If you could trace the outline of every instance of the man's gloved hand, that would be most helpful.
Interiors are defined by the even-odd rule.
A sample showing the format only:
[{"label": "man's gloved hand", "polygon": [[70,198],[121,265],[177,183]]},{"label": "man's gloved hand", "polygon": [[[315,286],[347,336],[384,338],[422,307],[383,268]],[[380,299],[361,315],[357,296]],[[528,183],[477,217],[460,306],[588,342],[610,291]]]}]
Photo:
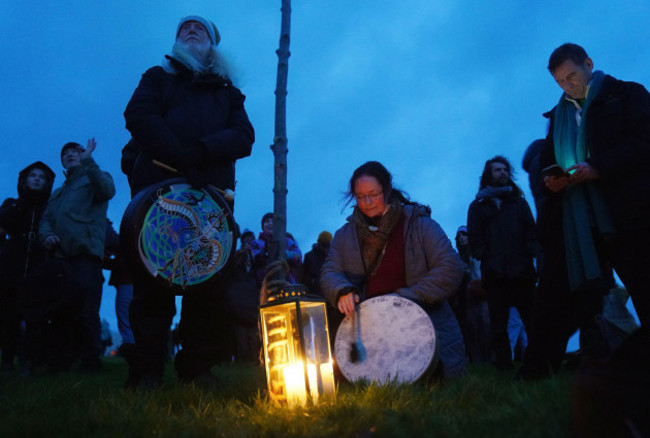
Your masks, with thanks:
[{"label": "man's gloved hand", "polygon": [[209,156],[206,146],[200,142],[196,142],[190,146],[186,147],[177,154],[178,170],[185,175],[189,169],[200,165],[204,163],[208,160]]},{"label": "man's gloved hand", "polygon": [[206,172],[200,170],[197,166],[191,167],[185,170],[183,174],[185,178],[193,187],[198,188],[206,187],[209,183]]}]

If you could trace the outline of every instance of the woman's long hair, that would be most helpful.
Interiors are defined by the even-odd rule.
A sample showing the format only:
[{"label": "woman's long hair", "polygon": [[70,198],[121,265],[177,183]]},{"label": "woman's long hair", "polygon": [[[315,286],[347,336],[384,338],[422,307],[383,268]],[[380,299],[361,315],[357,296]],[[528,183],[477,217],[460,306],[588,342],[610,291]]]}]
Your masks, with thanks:
[{"label": "woman's long hair", "polygon": [[384,201],[388,204],[392,196],[396,197],[399,202],[406,205],[413,205],[425,208],[428,214],[432,213],[430,207],[410,200],[410,198],[408,194],[394,186],[391,173],[378,161],[368,161],[356,169],[353,173],[349,181],[348,189],[344,197],[345,201],[344,208],[356,199],[354,191],[356,181],[362,176],[367,176],[374,177],[382,187],[384,197]]}]

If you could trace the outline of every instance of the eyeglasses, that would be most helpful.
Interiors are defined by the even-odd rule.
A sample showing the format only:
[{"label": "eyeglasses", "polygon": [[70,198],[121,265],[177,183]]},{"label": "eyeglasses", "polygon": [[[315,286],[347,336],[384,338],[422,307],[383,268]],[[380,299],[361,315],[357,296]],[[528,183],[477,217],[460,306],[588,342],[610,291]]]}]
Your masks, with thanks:
[{"label": "eyeglasses", "polygon": [[380,193],[372,193],[355,195],[355,196],[357,203],[359,203],[365,200],[367,202],[371,202],[376,199],[377,199],[382,196],[383,196],[383,192],[378,192]]}]

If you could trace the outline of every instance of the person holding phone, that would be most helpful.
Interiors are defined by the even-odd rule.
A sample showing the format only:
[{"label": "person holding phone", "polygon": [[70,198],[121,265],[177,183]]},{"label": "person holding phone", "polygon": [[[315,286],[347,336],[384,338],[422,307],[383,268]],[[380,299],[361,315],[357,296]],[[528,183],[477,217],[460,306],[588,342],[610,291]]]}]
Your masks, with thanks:
[{"label": "person holding phone", "polygon": [[[650,295],[647,290],[650,279],[650,253],[646,249],[650,244],[650,175],[647,170],[650,165],[650,94],[641,84],[619,80],[594,69],[594,63],[581,46],[567,42],[554,50],[549,59],[548,70],[563,92],[557,105],[545,115],[550,119],[550,127],[540,159],[540,167],[548,169],[544,180],[547,196],[542,215],[538,219],[539,238],[543,246],[545,264],[540,276],[538,313],[535,317],[535,332],[530,334],[528,351],[520,372],[522,378],[544,377],[559,369],[569,336],[580,326],[582,333],[599,331],[594,325],[595,316],[602,312],[603,294],[610,288],[608,271],[612,266],[629,292],[642,325],[650,323]],[[598,358],[608,353],[599,348],[596,335],[593,340],[580,346],[586,355]]]}]

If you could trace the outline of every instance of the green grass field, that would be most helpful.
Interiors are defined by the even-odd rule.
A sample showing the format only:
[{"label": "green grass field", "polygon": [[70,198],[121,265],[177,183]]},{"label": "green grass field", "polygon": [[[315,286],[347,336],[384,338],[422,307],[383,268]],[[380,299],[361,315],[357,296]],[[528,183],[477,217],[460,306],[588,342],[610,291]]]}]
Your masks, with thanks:
[{"label": "green grass field", "polygon": [[223,388],[216,393],[177,383],[170,363],[164,389],[149,393],[125,391],[121,388],[127,372],[126,365],[120,358],[105,359],[103,373],[91,376],[70,372],[55,376],[38,375],[30,378],[15,376],[0,378],[0,437],[266,437],[468,437],[472,438],[493,437],[570,437],[570,415],[569,394],[571,374],[563,374],[553,379],[537,382],[514,382],[512,373],[500,373],[488,366],[471,366],[466,376],[440,385],[399,385],[339,384],[337,401],[310,407],[290,409],[270,404],[264,395],[265,377],[262,368],[233,365],[216,367],[213,372],[223,381]]}]

